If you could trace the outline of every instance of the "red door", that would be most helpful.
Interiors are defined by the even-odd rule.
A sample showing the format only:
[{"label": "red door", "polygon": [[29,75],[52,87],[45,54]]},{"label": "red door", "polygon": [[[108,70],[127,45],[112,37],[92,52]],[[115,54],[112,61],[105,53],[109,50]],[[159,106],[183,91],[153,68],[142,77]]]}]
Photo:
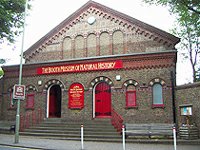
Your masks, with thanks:
[{"label": "red door", "polygon": [[49,95],[49,118],[60,117],[61,117],[61,90],[59,86],[55,85],[51,87]]},{"label": "red door", "polygon": [[95,116],[98,117],[107,117],[111,116],[111,90],[110,86],[106,83],[104,82],[102,82],[98,84],[95,89]]},{"label": "red door", "polygon": [[56,104],[56,99],[55,90],[54,92],[53,88],[51,88],[50,91],[49,105],[49,117],[55,117],[56,110],[56,106],[55,108]]}]

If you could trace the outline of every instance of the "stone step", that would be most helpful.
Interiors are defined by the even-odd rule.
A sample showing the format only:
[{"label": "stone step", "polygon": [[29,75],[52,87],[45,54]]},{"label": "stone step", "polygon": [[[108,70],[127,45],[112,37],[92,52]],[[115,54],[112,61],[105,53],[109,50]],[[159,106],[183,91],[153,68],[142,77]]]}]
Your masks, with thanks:
[{"label": "stone step", "polygon": [[[80,136],[80,130],[63,130],[65,131],[59,130],[47,130],[49,129],[42,130],[26,129],[25,132],[36,133],[52,133],[67,134],[79,134]],[[117,136],[120,134],[115,131],[102,131],[88,130],[84,130],[84,134],[87,135],[95,134],[96,135],[117,135]]]},{"label": "stone step", "polygon": [[[77,127],[78,128],[82,126],[79,124],[40,124],[40,127]],[[113,126],[106,124],[83,124],[84,127],[90,127],[103,128],[112,127],[113,129]]]},{"label": "stone step", "polygon": [[101,121],[97,120],[91,121],[81,121],[77,122],[69,121],[63,121],[59,120],[61,121],[46,120],[47,121],[43,122],[43,124],[47,124],[52,125],[50,124],[54,125],[52,124],[68,125],[82,125],[80,124],[89,125],[98,125],[111,124],[111,121],[109,120]]},{"label": "stone step", "polygon": [[[65,121],[61,121],[63,120],[57,118],[55,119],[48,119],[39,125],[26,129],[22,132],[20,132],[21,135],[32,136],[39,136],[47,138],[61,139],[65,139],[80,140],[81,131],[81,122]],[[101,140],[99,141],[107,140],[105,141],[114,140],[120,140],[121,136],[111,124],[111,123],[110,119],[103,119],[101,120],[96,120],[84,121],[83,125],[84,137],[85,140],[89,140],[91,139],[96,141]]]},{"label": "stone step", "polygon": [[[20,135],[27,136],[37,136],[44,137],[53,138],[51,137],[55,138],[56,137],[57,139],[62,138],[69,138],[67,139],[75,138],[80,139],[80,134],[75,134],[71,133],[70,135],[70,133],[66,134],[62,133],[42,133],[26,132],[20,132]],[[95,134],[84,134],[84,139],[89,139],[93,138],[98,139],[121,139],[121,136],[119,135],[108,135],[102,134],[104,135],[100,134],[101,135]]]},{"label": "stone step", "polygon": [[[63,128],[59,127],[43,127],[37,126],[39,127],[29,127],[31,128],[25,130],[30,130],[47,130],[51,131],[49,130],[65,131],[80,131],[80,127],[76,128],[74,127],[67,127]],[[84,127],[84,131],[101,131],[112,132],[116,132],[116,129],[112,128],[113,127],[104,128],[90,127]]]}]

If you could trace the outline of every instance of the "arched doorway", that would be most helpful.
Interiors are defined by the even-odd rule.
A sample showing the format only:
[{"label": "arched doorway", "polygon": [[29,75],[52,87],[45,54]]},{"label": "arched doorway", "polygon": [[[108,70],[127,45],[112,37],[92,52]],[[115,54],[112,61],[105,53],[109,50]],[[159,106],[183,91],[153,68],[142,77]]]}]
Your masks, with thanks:
[{"label": "arched doorway", "polygon": [[55,85],[51,86],[49,90],[48,103],[47,110],[48,108],[47,114],[47,118],[60,118],[61,116],[61,89],[59,85]]},{"label": "arched doorway", "polygon": [[95,96],[94,101],[94,117],[99,118],[104,118],[111,117],[111,88],[109,84],[105,82],[102,82],[98,83],[95,87],[94,94],[95,92],[94,98]]}]

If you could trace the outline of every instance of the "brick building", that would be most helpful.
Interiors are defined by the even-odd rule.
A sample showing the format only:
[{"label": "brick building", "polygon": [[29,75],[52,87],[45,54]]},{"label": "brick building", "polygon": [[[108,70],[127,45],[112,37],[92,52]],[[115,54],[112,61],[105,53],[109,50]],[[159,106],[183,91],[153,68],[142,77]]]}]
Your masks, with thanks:
[{"label": "brick building", "polygon": [[[175,46],[179,41],[179,38],[131,17],[93,1],[88,2],[62,22],[38,41],[26,51],[24,53],[25,63],[23,66],[23,79],[22,83],[26,86],[26,100],[21,103],[21,114],[24,114],[41,109],[45,118],[60,118],[64,120],[91,120],[97,118],[111,118],[114,111],[123,118],[124,122],[135,123],[174,123],[173,106],[173,95],[171,73],[175,73],[177,53]],[[4,120],[6,119],[11,120],[15,119],[16,109],[16,105],[12,105],[12,97],[13,85],[18,83],[19,65],[13,66],[4,66],[5,76],[0,81],[0,119]]]}]

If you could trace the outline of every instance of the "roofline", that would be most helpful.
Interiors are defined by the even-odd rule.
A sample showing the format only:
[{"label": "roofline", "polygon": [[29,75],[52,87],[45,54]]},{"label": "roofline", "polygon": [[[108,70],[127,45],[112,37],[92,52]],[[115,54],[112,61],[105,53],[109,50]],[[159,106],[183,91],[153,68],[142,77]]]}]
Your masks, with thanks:
[{"label": "roofline", "polygon": [[95,6],[98,9],[100,9],[111,14],[129,22],[133,24],[136,24],[136,26],[140,27],[146,30],[148,30],[157,34],[175,43],[176,45],[180,40],[180,38],[178,38],[175,36],[167,32],[153,26],[138,20],[132,17],[118,11],[101,4],[93,1],[91,0],[88,1],[88,2],[78,9],[68,17],[55,27],[51,30],[45,35],[41,38],[34,44],[25,51],[24,54],[25,56],[29,52],[33,50],[38,48],[38,46],[45,42],[47,40],[53,35],[60,31],[63,27],[66,24],[73,20],[81,12],[87,9],[91,6]]}]

